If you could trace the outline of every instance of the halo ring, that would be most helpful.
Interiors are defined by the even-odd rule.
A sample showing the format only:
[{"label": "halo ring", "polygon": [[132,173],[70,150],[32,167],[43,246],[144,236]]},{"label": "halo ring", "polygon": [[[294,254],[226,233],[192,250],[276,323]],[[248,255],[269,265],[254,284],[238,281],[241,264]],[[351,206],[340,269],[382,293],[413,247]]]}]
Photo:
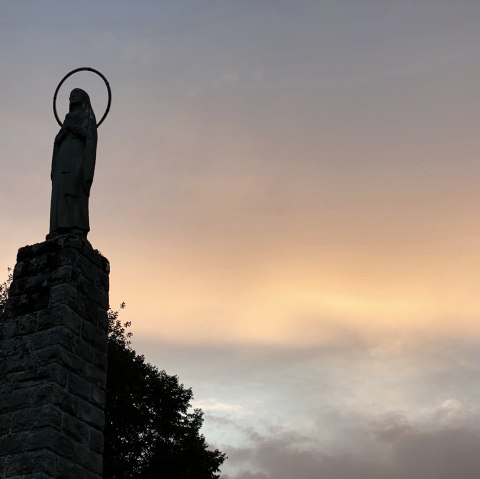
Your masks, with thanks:
[{"label": "halo ring", "polygon": [[110,110],[111,102],[112,97],[111,90],[109,83],[104,75],[100,72],[92,68],[88,67],[81,67],[71,71],[64,76],[58,85],[54,93],[53,100],[53,110],[56,121],[60,126],[64,126],[63,125],[59,118],[57,111],[56,105],[57,95],[61,87],[66,80],[72,75],[78,72],[83,71],[89,71],[94,73],[98,75],[102,78],[105,83],[107,89],[108,95],[108,101],[106,109],[103,115],[100,120],[97,124],[97,128],[101,125],[107,116]]}]

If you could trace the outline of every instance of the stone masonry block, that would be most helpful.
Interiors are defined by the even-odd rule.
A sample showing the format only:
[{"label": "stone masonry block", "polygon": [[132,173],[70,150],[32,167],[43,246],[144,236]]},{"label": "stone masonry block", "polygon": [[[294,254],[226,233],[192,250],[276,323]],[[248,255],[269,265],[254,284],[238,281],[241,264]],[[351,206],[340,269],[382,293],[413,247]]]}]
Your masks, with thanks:
[{"label": "stone masonry block", "polygon": [[30,452],[8,458],[6,467],[7,477],[13,477],[37,473],[47,474],[51,477],[54,477],[56,466],[56,458],[55,454],[46,450],[38,451]]},{"label": "stone masonry block", "polygon": [[35,429],[47,427],[53,427],[58,430],[61,431],[63,427],[64,415],[59,409],[51,405],[47,404],[41,406],[26,408],[10,413],[0,415],[0,435],[6,435],[19,432],[29,431]]}]

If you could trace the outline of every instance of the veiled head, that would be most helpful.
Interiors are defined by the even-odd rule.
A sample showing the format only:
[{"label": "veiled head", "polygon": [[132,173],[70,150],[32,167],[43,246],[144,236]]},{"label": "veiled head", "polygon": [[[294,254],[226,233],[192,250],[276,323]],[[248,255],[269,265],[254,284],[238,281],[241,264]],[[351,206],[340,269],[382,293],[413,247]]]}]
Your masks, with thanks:
[{"label": "veiled head", "polygon": [[90,98],[88,94],[83,90],[79,88],[76,88],[71,91],[69,99],[70,104],[69,107],[69,112],[72,112],[80,110],[83,111],[85,117],[95,121],[95,126],[96,124],[95,115],[92,107],[90,102]]},{"label": "veiled head", "polygon": [[81,109],[91,108],[90,99],[88,94],[83,90],[79,88],[76,88],[71,91],[69,99],[70,103],[70,109],[75,105],[81,104]]}]

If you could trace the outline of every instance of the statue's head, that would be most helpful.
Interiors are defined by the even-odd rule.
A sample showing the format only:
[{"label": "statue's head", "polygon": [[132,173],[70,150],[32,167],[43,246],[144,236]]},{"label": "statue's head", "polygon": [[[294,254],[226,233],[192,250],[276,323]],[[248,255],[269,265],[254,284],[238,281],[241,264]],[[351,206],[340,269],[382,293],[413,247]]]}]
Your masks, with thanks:
[{"label": "statue's head", "polygon": [[70,105],[70,112],[74,108],[79,106],[83,110],[87,108],[91,108],[90,99],[88,94],[83,90],[79,88],[76,88],[71,91],[69,99]]},{"label": "statue's head", "polygon": [[71,91],[69,99],[70,104],[69,107],[69,113],[81,111],[84,117],[90,119],[94,121],[96,126],[95,115],[91,105],[89,95],[83,90],[79,88],[76,88]]}]

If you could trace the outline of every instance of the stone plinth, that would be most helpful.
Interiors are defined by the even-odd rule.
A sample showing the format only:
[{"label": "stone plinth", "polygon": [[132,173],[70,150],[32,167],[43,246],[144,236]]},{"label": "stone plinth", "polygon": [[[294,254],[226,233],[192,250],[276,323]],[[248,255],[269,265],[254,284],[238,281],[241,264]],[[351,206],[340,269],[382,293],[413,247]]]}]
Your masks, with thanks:
[{"label": "stone plinth", "polygon": [[44,479],[100,479],[102,475],[103,436],[107,350],[107,323],[109,262],[93,249],[88,241],[72,236],[62,236],[36,245],[24,247],[19,250],[5,315],[0,323],[0,479]]}]

